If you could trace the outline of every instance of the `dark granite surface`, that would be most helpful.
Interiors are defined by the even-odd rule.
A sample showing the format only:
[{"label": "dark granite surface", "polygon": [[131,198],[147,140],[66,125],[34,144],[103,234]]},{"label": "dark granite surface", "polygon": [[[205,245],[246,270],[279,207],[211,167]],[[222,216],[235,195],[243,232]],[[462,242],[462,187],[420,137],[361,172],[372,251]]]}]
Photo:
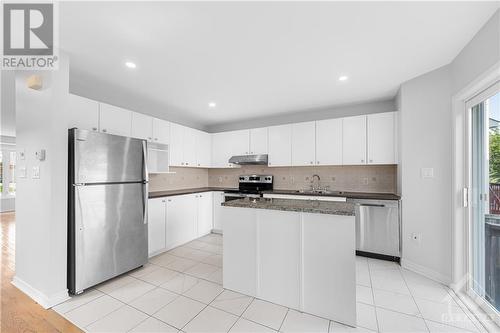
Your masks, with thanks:
[{"label": "dark granite surface", "polygon": [[286,199],[249,198],[244,198],[242,199],[233,200],[222,203],[222,206],[230,207],[247,208],[264,209],[286,211],[301,212],[349,216],[355,216],[354,204],[346,202],[336,202],[304,200]]},{"label": "dark granite surface", "polygon": [[238,190],[234,188],[230,188],[208,187],[203,187],[201,188],[184,189],[178,190],[173,190],[159,191],[149,192],[149,198],[155,198],[173,196],[178,195],[191,194],[204,192],[215,191],[234,190]]},{"label": "dark granite surface", "polygon": [[277,194],[294,195],[315,196],[338,197],[345,197],[351,199],[363,199],[386,200],[399,200],[400,196],[390,193],[380,193],[358,192],[345,192],[333,191],[330,193],[307,193],[296,190],[273,190],[271,191],[265,191],[262,193]]}]

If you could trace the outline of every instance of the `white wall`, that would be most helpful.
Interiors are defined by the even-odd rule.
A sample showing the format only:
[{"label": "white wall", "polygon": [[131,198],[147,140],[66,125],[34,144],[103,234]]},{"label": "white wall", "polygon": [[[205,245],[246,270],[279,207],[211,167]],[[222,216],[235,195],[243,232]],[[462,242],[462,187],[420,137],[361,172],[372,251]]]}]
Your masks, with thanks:
[{"label": "white wall", "polygon": [[[26,77],[34,73],[20,71],[16,77],[17,151],[25,150],[25,160],[18,160],[17,171],[24,165],[27,169],[27,178],[18,177],[17,184],[16,207],[16,270],[13,283],[43,306],[49,307],[62,301],[67,298],[66,278],[67,182],[67,108],[69,69],[67,57],[62,54],[60,56],[59,71],[39,71],[35,74],[43,76],[43,88],[38,91],[27,88]],[[36,161],[35,152],[40,149],[46,149],[46,161]],[[32,166],[40,166],[40,179],[32,179]]]},{"label": "white wall", "polygon": [[[402,216],[403,220],[403,265],[447,284],[452,281],[452,214],[454,194],[452,192],[452,96],[500,61],[500,15],[498,9],[488,21],[450,64],[403,83],[396,97],[396,103],[400,111],[399,128],[401,166],[398,171],[398,185],[401,189],[403,204]],[[423,179],[420,172],[423,167],[434,167],[434,178]],[[411,241],[412,233],[421,234],[421,243]]]},{"label": "white wall", "polygon": [[[402,235],[403,245],[403,264],[444,282],[449,282],[451,275],[451,123],[451,104],[450,67],[446,66],[402,84],[400,92],[401,106],[400,112],[401,138],[401,182],[403,198],[402,209],[403,231]],[[434,168],[434,178],[425,179],[421,177],[421,168]],[[420,242],[411,240],[414,233],[422,236]]]}]

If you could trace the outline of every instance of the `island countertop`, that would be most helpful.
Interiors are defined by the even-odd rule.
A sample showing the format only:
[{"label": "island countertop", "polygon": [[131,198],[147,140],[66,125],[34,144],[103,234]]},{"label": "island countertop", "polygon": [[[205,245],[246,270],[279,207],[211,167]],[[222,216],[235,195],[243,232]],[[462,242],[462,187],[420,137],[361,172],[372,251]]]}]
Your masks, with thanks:
[{"label": "island countertop", "polygon": [[228,207],[249,208],[287,211],[324,214],[348,216],[355,216],[355,211],[354,204],[349,202],[337,202],[315,201],[303,200],[268,198],[243,198],[241,199],[233,200],[222,203],[222,206]]}]

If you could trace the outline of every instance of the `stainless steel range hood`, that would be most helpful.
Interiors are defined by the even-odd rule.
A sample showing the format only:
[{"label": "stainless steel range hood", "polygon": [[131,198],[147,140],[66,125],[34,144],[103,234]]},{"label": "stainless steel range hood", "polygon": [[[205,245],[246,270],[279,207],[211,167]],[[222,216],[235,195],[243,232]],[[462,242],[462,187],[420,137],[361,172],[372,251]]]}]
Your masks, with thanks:
[{"label": "stainless steel range hood", "polygon": [[268,155],[266,154],[258,154],[256,155],[249,155],[233,156],[229,159],[229,163],[240,165],[268,165]]}]

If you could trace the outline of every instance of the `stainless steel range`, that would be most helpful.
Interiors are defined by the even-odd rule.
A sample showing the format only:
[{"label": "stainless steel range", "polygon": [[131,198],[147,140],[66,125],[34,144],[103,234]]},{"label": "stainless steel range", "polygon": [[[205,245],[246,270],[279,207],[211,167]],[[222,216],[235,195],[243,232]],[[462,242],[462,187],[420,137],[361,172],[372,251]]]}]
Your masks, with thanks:
[{"label": "stainless steel range", "polygon": [[262,197],[262,191],[273,190],[273,175],[241,175],[238,180],[239,184],[238,190],[228,190],[224,191],[224,201],[228,201],[248,197]]}]

